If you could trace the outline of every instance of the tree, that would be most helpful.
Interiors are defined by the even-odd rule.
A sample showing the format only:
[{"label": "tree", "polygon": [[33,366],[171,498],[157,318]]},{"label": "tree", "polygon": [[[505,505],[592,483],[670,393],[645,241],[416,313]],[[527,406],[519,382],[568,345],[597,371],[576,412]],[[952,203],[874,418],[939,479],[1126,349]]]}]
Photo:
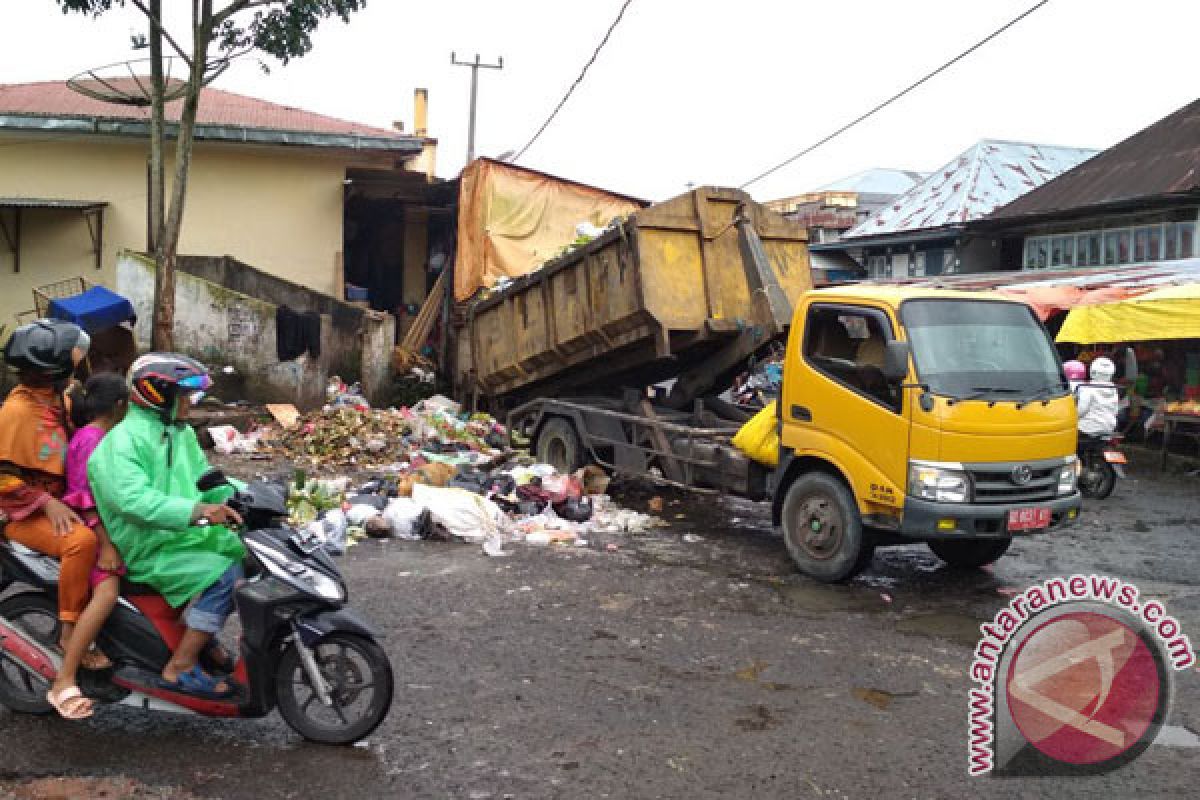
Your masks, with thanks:
[{"label": "tree", "polygon": [[[167,27],[162,14],[163,0],[55,0],[65,13],[77,12],[97,17],[117,7],[132,6],[147,18],[148,35],[144,41],[150,53],[149,105],[151,109],[149,216],[150,244],[156,267],[152,345],[157,350],[172,350],[175,307],[175,264],[184,214],[196,119],[202,89],[236,59],[259,51],[286,65],[291,59],[305,55],[312,49],[311,35],[322,21],[335,16],[348,23],[351,14],[366,6],[366,0],[191,0],[189,38],[176,38]],[[174,171],[168,207],[165,178],[166,102],[181,98],[182,106],[176,137]],[[187,78],[178,85],[168,85],[164,65],[164,44],[187,66]]]}]

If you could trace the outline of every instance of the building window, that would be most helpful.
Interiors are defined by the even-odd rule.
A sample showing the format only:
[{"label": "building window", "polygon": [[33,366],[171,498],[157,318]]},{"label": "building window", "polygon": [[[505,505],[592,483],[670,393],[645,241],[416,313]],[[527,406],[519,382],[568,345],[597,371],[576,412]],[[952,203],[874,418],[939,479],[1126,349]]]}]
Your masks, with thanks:
[{"label": "building window", "polygon": [[1103,265],[1115,265],[1117,262],[1117,231],[1108,231],[1103,236]]},{"label": "building window", "polygon": [[1140,228],[1135,231],[1134,238],[1134,260],[1138,262],[1149,260],[1149,250],[1150,228]]},{"label": "building window", "polygon": [[1192,222],[1179,223],[1179,258],[1190,258],[1196,254],[1195,247],[1195,239],[1196,223]]},{"label": "building window", "polygon": [[1167,260],[1175,259],[1179,257],[1179,252],[1178,243],[1180,223],[1166,223],[1164,227],[1164,251],[1163,258]]}]

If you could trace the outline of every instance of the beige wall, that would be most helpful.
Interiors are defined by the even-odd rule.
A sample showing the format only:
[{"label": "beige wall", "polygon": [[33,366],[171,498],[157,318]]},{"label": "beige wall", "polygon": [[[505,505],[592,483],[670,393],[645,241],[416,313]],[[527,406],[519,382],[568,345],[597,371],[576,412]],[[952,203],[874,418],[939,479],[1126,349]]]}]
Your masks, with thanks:
[{"label": "beige wall", "polygon": [[[268,272],[325,293],[334,293],[336,256],[342,248],[343,180],[347,166],[370,166],[372,162],[334,151],[198,143],[194,152],[180,251],[187,254],[231,255]],[[103,271],[95,270],[87,224],[78,211],[24,210],[21,273],[14,274],[11,254],[0,237],[0,324],[12,323],[14,314],[33,307],[32,287],[80,275],[113,286],[116,253],[123,248],[144,250],[146,223],[146,142],[141,140],[0,135],[0,197],[60,198],[105,201]]]}]

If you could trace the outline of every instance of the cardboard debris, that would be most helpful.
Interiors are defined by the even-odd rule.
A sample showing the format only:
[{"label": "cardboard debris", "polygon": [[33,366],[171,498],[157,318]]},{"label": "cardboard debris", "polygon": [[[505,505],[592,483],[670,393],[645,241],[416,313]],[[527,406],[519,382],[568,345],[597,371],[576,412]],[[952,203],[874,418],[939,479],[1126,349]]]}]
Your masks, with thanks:
[{"label": "cardboard debris", "polygon": [[277,423],[286,430],[290,430],[296,427],[301,416],[299,411],[293,404],[267,404],[265,407],[267,411]]}]

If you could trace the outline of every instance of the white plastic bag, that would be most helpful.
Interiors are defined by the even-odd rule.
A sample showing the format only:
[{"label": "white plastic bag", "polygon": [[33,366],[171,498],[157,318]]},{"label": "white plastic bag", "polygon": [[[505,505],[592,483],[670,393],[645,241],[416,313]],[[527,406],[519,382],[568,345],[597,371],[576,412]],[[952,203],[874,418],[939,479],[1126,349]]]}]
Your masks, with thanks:
[{"label": "white plastic bag", "polygon": [[419,507],[428,509],[434,522],[441,525],[454,537],[468,541],[479,542],[494,534],[500,533],[507,520],[502,510],[494,503],[467,490],[452,488],[438,488],[416,483],[413,487],[412,499]]},{"label": "white plastic bag", "polygon": [[390,500],[383,513],[383,517],[387,521],[394,536],[405,539],[418,539],[417,524],[426,507],[410,497],[398,497]]}]

